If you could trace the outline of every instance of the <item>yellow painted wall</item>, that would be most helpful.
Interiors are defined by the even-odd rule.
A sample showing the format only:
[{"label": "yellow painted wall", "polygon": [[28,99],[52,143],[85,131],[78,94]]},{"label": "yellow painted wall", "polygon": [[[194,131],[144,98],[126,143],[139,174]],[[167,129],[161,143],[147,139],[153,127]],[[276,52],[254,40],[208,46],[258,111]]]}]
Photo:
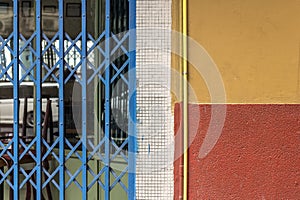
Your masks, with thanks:
[{"label": "yellow painted wall", "polygon": [[[300,103],[299,75],[300,23],[300,0],[188,0],[189,4],[188,8],[189,18],[188,24],[189,36],[194,39],[206,49],[215,62],[219,69],[223,78],[227,97],[227,103]],[[204,83],[190,64],[190,82],[194,91],[195,91],[198,97],[191,100],[201,103],[210,103],[210,96]],[[177,19],[173,24],[173,28],[177,29]],[[175,64],[172,65],[177,68]]]},{"label": "yellow painted wall", "polygon": [[[181,64],[181,56],[177,53],[181,51],[181,38],[179,37],[172,38],[172,39],[172,47],[178,49],[177,52],[172,51],[172,60],[171,58],[172,71],[178,75],[176,75],[172,74],[171,79],[172,79],[171,83],[172,83],[171,89],[172,97],[172,101],[173,101],[172,105],[174,105],[174,103],[182,101],[182,97],[181,93],[182,91],[181,86],[181,82],[180,77],[182,65]],[[182,23],[181,0],[172,0],[172,29],[175,33],[179,33],[178,36],[179,36],[182,31]]]}]

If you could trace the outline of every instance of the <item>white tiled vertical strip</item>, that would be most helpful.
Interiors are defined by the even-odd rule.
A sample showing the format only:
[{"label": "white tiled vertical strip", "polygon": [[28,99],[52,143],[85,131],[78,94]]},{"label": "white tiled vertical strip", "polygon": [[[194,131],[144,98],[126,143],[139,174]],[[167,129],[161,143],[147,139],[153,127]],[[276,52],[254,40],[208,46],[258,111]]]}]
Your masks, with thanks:
[{"label": "white tiled vertical strip", "polygon": [[170,51],[171,47],[171,0],[137,0],[137,80],[138,84],[137,89],[137,102],[138,112],[137,117],[139,122],[137,126],[138,134],[138,145],[136,187],[136,191],[137,199],[144,200],[173,199],[174,182],[173,179],[173,156],[174,152],[173,139],[173,120],[171,102],[171,93],[170,89],[171,79],[171,55]]}]

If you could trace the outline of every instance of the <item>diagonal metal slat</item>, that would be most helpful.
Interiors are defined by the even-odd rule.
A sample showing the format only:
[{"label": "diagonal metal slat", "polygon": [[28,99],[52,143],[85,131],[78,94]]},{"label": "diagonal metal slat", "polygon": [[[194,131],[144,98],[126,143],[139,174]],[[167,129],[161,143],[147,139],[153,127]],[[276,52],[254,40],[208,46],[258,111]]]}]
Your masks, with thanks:
[{"label": "diagonal metal slat", "polygon": [[95,174],[92,169],[89,168],[88,170],[92,176],[93,177],[94,177],[90,184],[88,186],[88,190],[89,188],[90,190],[97,181],[102,188],[103,190],[105,187],[101,180],[100,181],[100,177],[104,174],[104,169],[106,168],[102,168],[98,174]]},{"label": "diagonal metal slat", "polygon": [[59,161],[59,159],[55,153],[53,151],[56,146],[59,142],[58,138],[54,143],[53,141],[53,144],[51,146],[43,139],[42,138],[42,142],[44,146],[45,146],[47,150],[43,155],[42,160],[46,160],[47,158],[50,154],[53,155],[56,160]]},{"label": "diagonal metal slat", "polygon": [[[113,147],[118,151],[116,152],[120,152],[119,153],[126,162],[128,162],[128,157],[122,152],[123,148],[122,150],[112,139],[111,143]],[[124,143],[123,144],[125,147]]]},{"label": "diagonal metal slat", "polygon": [[69,143],[68,139],[66,139],[66,143],[71,150],[65,158],[65,162],[66,161],[74,154],[80,159],[81,159],[81,156],[78,154],[77,149],[82,143],[82,141],[80,140],[77,142],[75,146],[72,146],[70,142]]},{"label": "diagonal metal slat", "polygon": [[45,34],[43,34],[43,38],[47,43],[47,45],[43,48],[42,55],[45,55],[48,49],[51,48],[53,48],[53,50],[55,50],[55,52],[58,56],[59,52],[55,47],[54,49],[53,46],[53,44],[58,37],[58,33],[56,33],[54,37],[50,40]]},{"label": "diagonal metal slat", "polygon": [[8,47],[7,48],[10,52],[11,55],[14,55],[14,53],[13,49],[11,49],[8,43],[10,42],[13,37],[13,33],[5,40],[6,39],[2,39],[4,38],[0,36],[0,41],[2,44],[0,48],[1,49],[3,49],[4,47]]},{"label": "diagonal metal slat", "polygon": [[113,55],[117,50],[117,49],[121,48],[124,53],[124,54],[128,55],[128,51],[123,45],[123,44],[125,41],[125,40],[129,38],[129,33],[131,32],[128,32],[119,40],[116,35],[112,33],[112,38],[117,44],[112,50],[110,54]]},{"label": "diagonal metal slat", "polygon": [[10,62],[8,66],[7,66],[3,68],[0,64],[0,68],[1,72],[0,77],[4,76],[5,75],[9,76],[12,80],[12,78],[8,75],[10,74],[7,74],[8,70],[10,70],[13,65],[13,62]]},{"label": "diagonal metal slat", "polygon": [[89,152],[88,161],[92,159],[96,153],[98,157],[99,155],[100,160],[103,161],[104,161],[104,158],[99,152],[97,153],[103,145],[105,143],[105,139],[102,139],[99,144],[95,147],[92,143],[93,142],[89,142],[89,144],[93,150],[90,154]]},{"label": "diagonal metal slat", "polygon": [[28,75],[29,76],[31,80],[31,81],[35,83],[36,80],[35,79],[32,73],[34,68],[36,64],[36,61],[32,63],[30,67],[27,69],[24,64],[20,61],[20,63],[19,63],[21,67],[25,72],[21,78],[19,82],[20,83],[22,83],[25,79]]},{"label": "diagonal metal slat", "polygon": [[102,62],[98,68],[96,70],[93,66],[92,70],[94,70],[94,72],[88,80],[88,84],[90,84],[93,80],[98,73],[98,75],[101,80],[102,78],[105,83],[105,81],[101,75],[99,73],[104,67],[105,66],[105,62]]},{"label": "diagonal metal slat", "polygon": [[129,83],[127,79],[126,79],[122,73],[126,66],[127,68],[129,64],[129,59],[127,59],[126,62],[124,62],[120,69],[117,68],[115,64],[112,63],[113,68],[118,72],[111,78],[110,84],[111,83],[113,83],[116,78],[120,76],[122,79],[126,84],[127,85],[129,85]]},{"label": "diagonal metal slat", "polygon": [[68,188],[72,183],[73,182],[81,189],[82,187],[76,179],[79,175],[81,171],[82,173],[82,166],[78,169],[77,170],[73,175],[69,170],[66,169],[66,171],[70,178],[68,182],[66,184],[66,188]]},{"label": "diagonal metal slat", "polygon": [[67,40],[71,43],[71,46],[70,46],[66,49],[64,53],[67,54],[71,52],[69,51],[71,51],[73,47],[80,53],[81,53],[81,50],[76,44],[80,39],[82,35],[82,33],[81,33],[76,37],[75,41],[74,39],[73,41],[67,33],[66,36]]},{"label": "diagonal metal slat", "polygon": [[28,175],[25,170],[21,167],[20,166],[20,171],[25,177],[25,178],[21,183],[19,186],[19,189],[22,189],[27,182],[30,181],[30,183],[34,188],[38,187],[35,185],[37,184],[33,182],[31,178],[36,171],[37,169],[37,167],[33,168]]},{"label": "diagonal metal slat", "polygon": [[43,184],[42,188],[45,188],[51,181],[57,188],[58,190],[59,188],[59,186],[54,179],[57,174],[58,174],[60,169],[59,168],[58,166],[51,174],[44,168],[43,169],[43,173],[48,177]]},{"label": "diagonal metal slat", "polygon": [[[126,139],[122,144],[121,146],[116,149],[117,151],[112,155],[111,160],[114,160],[121,151],[125,149],[124,148],[128,143],[128,138],[126,138]],[[129,160],[125,160],[126,162]],[[126,157],[124,154],[123,155]]]},{"label": "diagonal metal slat", "polygon": [[12,160],[13,156],[10,152],[9,149],[13,146],[11,145],[15,142],[12,140],[11,139],[7,145],[4,145],[1,141],[0,143],[1,149],[2,147],[0,155],[1,158],[6,152],[7,154]]},{"label": "diagonal metal slat", "polygon": [[11,168],[7,168],[9,169],[5,172],[7,173],[3,173],[1,169],[0,172],[0,177],[1,175],[0,183],[2,184],[4,181],[5,180],[7,179],[9,175],[11,175],[12,170],[13,172],[13,166],[9,167]]},{"label": "diagonal metal slat", "polygon": [[75,76],[75,78],[81,85],[82,83],[81,79],[74,73],[79,69],[77,68],[81,67],[82,61],[83,60],[79,61],[80,62],[76,65],[75,66],[72,70],[71,67],[67,64],[68,69],[71,73],[66,78],[64,82],[65,84],[70,80],[72,76]]},{"label": "diagonal metal slat", "polygon": [[89,33],[88,35],[89,41],[90,39],[93,43],[93,44],[88,50],[87,54],[90,54],[95,48],[99,50],[102,55],[105,56],[105,54],[104,50],[100,47],[101,43],[100,44],[98,43],[102,40],[100,39],[103,39],[105,35],[105,30],[98,38],[96,41]]},{"label": "diagonal metal slat", "polygon": [[32,48],[31,43],[31,41],[32,43],[36,35],[36,32],[34,32],[34,33],[27,41],[25,38],[21,33],[20,36],[20,37],[23,42],[25,42],[23,46],[20,48],[19,53],[20,54],[22,54],[27,47],[28,47],[30,51],[35,55],[33,56],[37,56],[37,52]]},{"label": "diagonal metal slat", "polygon": [[34,144],[35,144],[37,140],[36,136],[30,143],[29,145],[26,145],[21,138],[19,141],[19,143],[24,149],[24,150],[19,156],[19,161],[27,154],[29,154],[34,161],[37,162],[37,159],[35,155],[30,151]]},{"label": "diagonal metal slat", "polygon": [[42,83],[43,83],[51,76],[58,84],[59,80],[58,79],[53,73],[54,70],[57,69],[58,65],[59,67],[59,62],[58,62],[51,68],[50,68],[44,63],[42,63],[43,66],[46,71],[47,69],[47,73],[43,78]]},{"label": "diagonal metal slat", "polygon": [[116,173],[112,168],[111,173],[115,178],[115,181],[113,183],[110,187],[110,191],[111,190],[119,183],[126,193],[128,193],[128,189],[125,185],[121,180],[125,175],[128,171],[128,166],[119,174],[121,175],[117,175]]}]

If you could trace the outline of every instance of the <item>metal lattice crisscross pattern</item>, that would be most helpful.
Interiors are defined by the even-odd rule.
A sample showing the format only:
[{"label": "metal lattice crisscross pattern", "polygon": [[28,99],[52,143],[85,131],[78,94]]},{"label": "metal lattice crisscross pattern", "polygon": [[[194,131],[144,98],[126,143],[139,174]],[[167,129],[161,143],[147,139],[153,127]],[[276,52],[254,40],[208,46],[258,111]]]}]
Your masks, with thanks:
[{"label": "metal lattice crisscross pattern", "polygon": [[12,61],[8,63],[7,63],[6,52],[10,55],[13,55],[13,50],[11,47],[12,37],[13,39],[13,34],[10,34],[8,38],[4,39],[1,35],[0,38],[0,61],[1,59],[0,66],[0,80],[8,81],[13,82],[12,78],[12,74],[8,72],[12,70],[13,63]]},{"label": "metal lattice crisscross pattern", "polygon": [[[65,199],[69,198],[68,190],[81,195],[81,199],[86,199],[90,196],[100,199],[122,198],[135,199],[135,164],[136,142],[135,138],[136,130],[134,122],[136,113],[135,96],[136,79],[135,74],[135,31],[129,31],[135,28],[135,0],[73,0],[64,0],[54,1],[47,6],[47,0],[13,1],[5,0],[12,11],[12,33],[0,35],[0,84],[6,81],[11,83],[13,106],[13,129],[10,140],[0,142],[0,157],[7,156],[13,163],[0,169],[0,184],[6,184],[12,191],[14,200],[22,197],[22,192],[25,187],[31,187],[36,191],[35,195],[37,199],[43,199],[49,188],[52,192],[53,198]],[[24,97],[33,99],[34,128],[29,128],[24,124],[20,124],[20,109],[24,107],[19,101]],[[50,129],[46,131],[47,138],[44,135],[45,99],[52,99]],[[32,139],[25,142],[20,136],[20,130],[21,126],[33,134]],[[25,157],[31,160],[30,168],[20,163]],[[50,30],[44,23],[53,19],[54,30]],[[28,94],[22,90],[24,86],[32,88],[32,93]],[[22,22],[33,20],[29,30]],[[68,25],[75,26],[81,30],[70,29]],[[18,9],[26,5],[29,9]],[[51,19],[51,12],[55,13]],[[69,8],[75,13],[70,13]]]},{"label": "metal lattice crisscross pattern", "polygon": [[[23,71],[22,75],[20,77],[20,83],[22,83],[28,76],[29,80],[34,82],[36,81],[34,77],[34,68],[36,65],[37,60],[33,61],[30,66],[26,67],[22,61],[20,60],[19,59],[19,64]],[[29,52],[35,56],[37,56],[37,52],[36,51],[32,46],[32,44],[36,36],[36,34],[34,34],[28,39],[26,39],[21,33],[19,37],[23,45],[20,45],[20,49],[18,53],[21,55],[23,52],[24,54],[25,49],[28,49]]]}]

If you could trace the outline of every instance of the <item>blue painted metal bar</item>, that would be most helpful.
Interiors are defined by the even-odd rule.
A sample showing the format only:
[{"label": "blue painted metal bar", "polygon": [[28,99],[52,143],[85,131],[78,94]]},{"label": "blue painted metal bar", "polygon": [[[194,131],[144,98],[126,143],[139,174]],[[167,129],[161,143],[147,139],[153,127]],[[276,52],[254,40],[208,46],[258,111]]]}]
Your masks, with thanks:
[{"label": "blue painted metal bar", "polygon": [[87,189],[88,185],[87,174],[87,58],[87,6],[87,2],[86,0],[82,0],[82,44],[81,42],[82,48],[82,100],[82,151],[82,198],[83,200],[87,199],[87,195],[88,191]]},{"label": "blue painted metal bar", "polygon": [[106,0],[105,9],[106,20],[105,21],[105,74],[105,110],[104,108],[105,116],[105,121],[104,119],[105,127],[105,159],[104,163],[105,167],[105,182],[104,186],[105,186],[104,190],[105,194],[105,200],[109,200],[110,198],[110,24],[110,7],[111,5],[110,0]]},{"label": "blue painted metal bar", "polygon": [[14,169],[13,173],[14,179],[13,177],[14,182],[13,187],[14,185],[13,191],[14,189],[14,199],[19,199],[19,164],[18,166],[19,158],[19,1],[14,0],[13,4],[13,8],[14,14],[13,20],[14,24],[13,28],[13,45],[14,43],[13,49],[14,53],[13,64],[14,62],[13,71],[13,82],[14,114],[14,125],[13,130],[14,128],[13,143],[14,156],[13,159],[14,163],[13,167]]},{"label": "blue painted metal bar", "polygon": [[41,118],[42,102],[41,96],[42,92],[42,56],[41,58],[42,48],[41,46],[42,42],[41,17],[42,17],[41,8],[41,0],[36,0],[36,6],[35,4],[36,12],[36,39],[35,37],[36,45],[36,70],[35,77],[36,75],[35,83],[35,87],[36,109],[36,135],[37,139],[36,146],[36,150],[37,164],[35,168],[36,170],[36,198],[38,199],[42,199],[42,128],[41,130],[42,124]]},{"label": "blue painted metal bar", "polygon": [[64,2],[63,0],[59,0],[59,54],[59,139],[60,137],[59,144],[59,189],[60,187],[59,198],[60,200],[64,200],[65,198],[65,128],[64,115],[65,117],[64,106],[64,54],[64,17],[63,19],[64,13]]},{"label": "blue painted metal bar", "polygon": [[[58,34],[52,40],[46,39],[48,43],[43,52],[42,47],[42,32],[41,21],[42,13],[41,8],[42,0],[35,0],[36,28],[30,39],[25,41],[25,44],[20,52],[19,45],[19,29],[18,25],[19,21],[19,0],[14,1],[14,30],[13,34],[14,40],[13,56],[14,56],[13,64],[14,104],[14,137],[13,144],[14,152],[13,157],[14,163],[13,167],[14,179],[13,187],[15,200],[19,198],[19,161],[20,157],[18,152],[19,142],[18,134],[19,130],[19,86],[21,81],[28,75],[33,78],[32,70],[35,70],[35,76],[34,81],[35,85],[36,111],[36,123],[35,127],[36,133],[36,139],[29,146],[36,144],[36,165],[31,173],[26,178],[22,185],[29,181],[36,187],[36,199],[42,199],[42,177],[43,171],[42,160],[47,158],[47,156],[42,157],[42,65],[42,56],[58,38],[59,50],[55,52],[59,58],[58,63],[52,66],[52,69],[48,68],[48,72],[44,80],[49,76],[49,78],[55,67],[59,66],[59,78],[57,80],[59,84],[59,159],[58,157],[59,166],[55,171],[59,170],[59,199],[65,199],[65,176],[66,172],[65,163],[69,156],[65,156],[65,124],[64,117],[65,113],[64,100],[65,84],[81,64],[81,80],[78,80],[82,87],[82,117],[82,128],[81,142],[82,150],[82,156],[78,156],[82,165],[75,174],[71,175],[70,184],[73,182],[79,186],[76,177],[82,172],[82,181],[80,187],[82,191],[82,199],[87,199],[88,189],[88,163],[87,140],[87,95],[88,75],[87,77],[88,54],[92,50],[88,50],[87,18],[88,14],[87,0],[81,0],[82,26],[82,30],[77,39],[71,41],[71,46],[65,53],[64,12],[64,0],[58,0],[59,16],[59,27]],[[100,180],[99,183],[103,187],[105,200],[110,200],[111,190],[119,183],[128,194],[128,199],[135,199],[136,161],[137,144],[136,139],[136,81],[135,60],[136,34],[135,30],[136,26],[136,0],[129,0],[129,27],[130,31],[129,38],[129,50],[125,43],[128,37],[127,33],[122,39],[114,38],[114,42],[110,42],[112,32],[117,32],[123,31],[121,25],[125,15],[123,12],[126,8],[119,5],[117,1],[105,0],[105,51],[99,50],[104,53],[105,60],[103,65],[99,65],[92,77],[98,76],[104,83],[105,87],[103,91],[104,99],[104,132],[105,136],[104,141],[104,166],[97,175],[104,173],[104,186]],[[128,132],[128,137],[122,145],[115,143],[111,144],[112,139],[111,120],[111,106],[117,106],[125,112],[127,112],[127,105],[129,109]],[[35,59],[29,69],[24,69],[25,73],[24,77],[20,80],[19,75],[19,68],[22,63],[19,63],[19,56],[34,38],[36,48],[30,47]],[[111,168],[111,162],[119,153],[127,161],[126,156],[120,151],[126,148],[128,141],[128,166],[118,177]],[[128,104],[121,105],[114,105],[112,101],[116,101],[111,96],[111,90],[116,83],[115,82],[118,78],[123,79],[124,84],[116,89],[116,94],[126,93],[129,88],[129,95]],[[68,77],[65,77],[64,68],[70,64],[64,62],[64,58],[70,54],[72,47],[74,50],[74,62],[75,68]],[[125,54],[129,57],[129,61],[120,58],[111,65],[111,56],[119,49],[123,50]],[[121,180],[128,169],[128,190]],[[29,180],[32,173],[36,173],[36,184]],[[124,75],[127,71],[126,66],[129,65],[129,75],[127,80]],[[105,65],[105,81],[100,72]],[[50,179],[43,185],[46,185],[55,174],[48,173]],[[111,176],[117,179],[111,184],[110,180]],[[115,138],[122,137],[126,135],[118,136],[115,129]],[[46,153],[50,153],[52,147],[45,145],[49,149]],[[75,152],[78,146],[74,146],[71,151]],[[91,40],[95,43],[98,43],[101,39]],[[76,55],[80,55],[82,60],[76,59]],[[81,48],[75,44],[81,41]],[[93,182],[90,187],[98,180],[93,178]],[[98,45],[98,44],[93,44],[92,49]],[[113,10],[110,6],[115,6]],[[112,21],[117,24],[112,25]],[[114,147],[116,151],[111,151]],[[75,155],[80,155],[76,151]],[[111,46],[113,43],[115,47]]]},{"label": "blue painted metal bar", "polygon": [[129,140],[128,154],[129,166],[128,182],[129,190],[128,195],[128,199],[136,199],[136,162],[137,142],[136,137],[137,139],[136,120],[136,64],[136,0],[129,0],[129,29],[130,33],[129,44],[130,57],[129,72],[129,114],[128,134]]}]

